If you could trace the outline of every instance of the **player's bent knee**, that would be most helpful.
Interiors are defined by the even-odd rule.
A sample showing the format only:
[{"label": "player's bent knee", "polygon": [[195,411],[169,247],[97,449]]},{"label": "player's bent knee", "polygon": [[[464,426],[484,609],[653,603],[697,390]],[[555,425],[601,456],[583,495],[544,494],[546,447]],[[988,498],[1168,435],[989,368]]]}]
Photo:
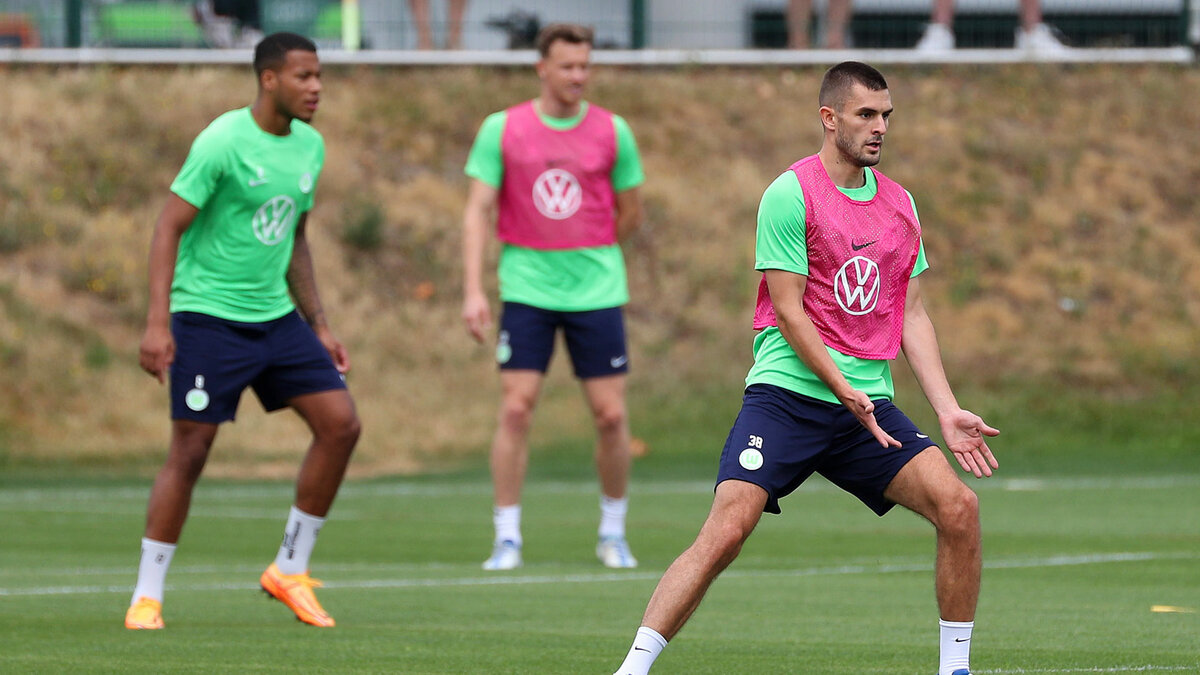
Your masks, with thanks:
[{"label": "player's bent knee", "polygon": [[599,413],[594,416],[595,425],[599,433],[617,433],[627,425],[627,418],[624,409],[613,411],[607,411]]},{"label": "player's bent knee", "polygon": [[977,494],[967,486],[963,485],[940,500],[937,507],[938,520],[937,524],[939,528],[948,531],[966,532],[977,530],[979,526],[979,502]]},{"label": "player's bent knee", "polygon": [[208,448],[204,446],[178,444],[173,447],[166,464],[164,470],[172,471],[180,477],[189,482],[194,483],[198,480],[206,463]]},{"label": "player's bent knee", "polygon": [[527,432],[531,426],[533,413],[533,406],[519,401],[513,401],[511,402],[506,400],[503,405],[500,414],[500,424],[506,429],[517,432]]},{"label": "player's bent knee", "polygon": [[336,436],[338,441],[343,444],[353,447],[357,442],[361,434],[362,428],[360,419],[355,413],[339,424],[337,428]]},{"label": "player's bent knee", "polygon": [[753,530],[736,521],[730,521],[705,528],[701,538],[705,546],[717,560],[723,561],[722,567],[732,561],[740,552],[742,546]]}]

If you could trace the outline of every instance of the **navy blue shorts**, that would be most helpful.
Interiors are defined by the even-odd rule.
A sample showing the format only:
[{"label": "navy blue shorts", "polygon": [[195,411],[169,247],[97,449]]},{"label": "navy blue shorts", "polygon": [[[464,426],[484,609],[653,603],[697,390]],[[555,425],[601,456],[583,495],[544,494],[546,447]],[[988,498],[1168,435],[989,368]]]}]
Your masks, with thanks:
[{"label": "navy blue shorts", "polygon": [[285,407],[292,398],[306,394],[345,388],[344,378],[337,371],[328,352],[305,321],[294,311],[281,318],[263,323],[248,323],[229,321],[201,313],[181,312],[172,314],[172,331],[176,344],[175,358],[170,368],[171,418],[217,424],[234,419],[241,394],[247,386],[254,390],[265,410],[272,411]]},{"label": "navy blue shorts", "polygon": [[876,400],[874,415],[881,428],[904,445],[900,448],[882,446],[845,406],[819,400],[768,384],[755,384],[746,389],[742,407],[723,449],[717,483],[734,478],[763,487],[769,496],[763,512],[780,514],[779,499],[791,493],[815,472],[856,497],[881,516],[895,505],[882,495],[899,470],[919,453],[936,444],[925,435],[891,402],[885,399]]},{"label": "navy blue shorts", "polygon": [[582,379],[625,373],[629,370],[622,308],[618,307],[590,311],[568,312],[546,310],[519,303],[504,302],[496,354],[497,363],[502,370],[533,370],[546,373],[553,352],[557,330],[562,329],[573,366],[575,377]]}]

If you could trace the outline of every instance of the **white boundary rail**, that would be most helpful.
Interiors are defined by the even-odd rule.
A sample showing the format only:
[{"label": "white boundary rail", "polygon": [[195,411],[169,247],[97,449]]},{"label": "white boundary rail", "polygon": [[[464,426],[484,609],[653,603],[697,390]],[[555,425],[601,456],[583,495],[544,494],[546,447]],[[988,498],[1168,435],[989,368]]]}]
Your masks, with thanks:
[{"label": "white boundary rail", "polygon": [[[641,66],[761,66],[820,65],[852,60],[883,64],[1005,64],[1030,63],[1159,63],[1192,64],[1197,62],[1197,53],[1189,46],[1162,48],[1100,49],[1080,48],[1053,55],[1034,54],[1014,49],[959,49],[931,55],[907,49],[842,50],[655,50],[596,50],[592,62],[604,65]],[[17,64],[86,65],[114,64],[127,65],[204,65],[213,64],[246,65],[253,59],[250,50],[192,49],[139,49],[93,48],[68,49],[0,48],[0,63]],[[328,65],[369,65],[410,67],[433,66],[484,66],[529,65],[536,61],[536,53],[530,50],[508,51],[458,51],[368,50],[351,52],[335,49],[324,49],[320,51],[322,62]]]}]

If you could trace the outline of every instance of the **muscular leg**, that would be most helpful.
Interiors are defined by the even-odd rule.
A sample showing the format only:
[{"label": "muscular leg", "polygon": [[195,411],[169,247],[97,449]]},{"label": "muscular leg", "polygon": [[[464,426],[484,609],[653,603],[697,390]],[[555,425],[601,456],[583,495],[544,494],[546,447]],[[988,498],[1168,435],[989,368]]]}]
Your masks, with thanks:
[{"label": "muscular leg", "polygon": [[192,492],[205,464],[218,429],[218,425],[185,420],[173,420],[168,458],[156,477],[149,500],[145,533],[146,538],[165,543],[173,544],[177,542],[188,513]]},{"label": "muscular leg", "polygon": [[410,0],[410,9],[417,29],[418,37],[418,49],[425,50],[433,49],[434,45],[432,36],[431,15],[430,11],[429,0]]},{"label": "muscular leg", "polygon": [[744,542],[757,525],[768,495],[761,487],[738,480],[725,480],[717,486],[711,512],[693,544],[676,559],[664,574],[650,599],[641,625],[651,628],[668,641],[679,631],[698,606],[712,582],[738,555]]},{"label": "muscular leg", "polygon": [[851,5],[850,0],[830,0],[827,9],[825,32],[825,47],[832,49],[846,49],[847,36],[851,15]]},{"label": "muscular leg", "polygon": [[982,560],[978,496],[959,479],[939,449],[932,446],[919,454],[898,473],[884,493],[887,498],[921,515],[933,524],[937,532],[936,595],[942,620],[956,622],[973,622],[980,589]]},{"label": "muscular leg", "polygon": [[1043,17],[1042,13],[1041,0],[1021,0],[1020,5],[1020,22],[1022,30],[1027,32],[1033,30],[1038,24],[1042,23]]},{"label": "muscular leg", "polygon": [[335,498],[361,430],[361,426],[352,398],[346,390],[340,389],[299,396],[289,401],[289,405],[306,421],[312,432],[313,438],[300,469],[297,482],[295,507],[306,513],[321,518],[326,516]]},{"label": "muscular leg", "polygon": [[446,46],[449,49],[460,49],[462,45],[462,40],[463,24],[467,0],[450,0],[449,5],[449,22]]},{"label": "muscular leg", "polygon": [[595,458],[602,493],[609,498],[619,499],[625,496],[629,478],[631,461],[630,446],[630,435],[625,398],[626,375],[619,374],[586,379],[582,383],[593,417],[598,436]]},{"label": "muscular leg", "polygon": [[807,49],[810,45],[809,33],[812,9],[812,0],[789,0],[787,9],[788,47],[794,49]]},{"label": "muscular leg", "polygon": [[493,439],[490,459],[495,505],[500,507],[518,505],[528,462],[528,437],[533,415],[544,377],[543,373],[535,370],[503,370],[501,374],[502,398],[497,429]]}]

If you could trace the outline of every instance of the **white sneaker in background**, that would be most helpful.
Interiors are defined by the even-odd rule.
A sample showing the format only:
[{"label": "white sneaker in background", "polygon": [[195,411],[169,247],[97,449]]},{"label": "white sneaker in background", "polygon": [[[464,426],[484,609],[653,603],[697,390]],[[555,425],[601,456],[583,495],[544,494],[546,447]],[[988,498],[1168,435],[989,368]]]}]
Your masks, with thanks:
[{"label": "white sneaker in background", "polygon": [[1050,26],[1044,23],[1038,23],[1031,29],[1027,31],[1018,28],[1015,38],[1015,48],[1024,51],[1040,55],[1048,55],[1063,54],[1069,51],[1069,47],[1061,41]]},{"label": "white sneaker in background", "polygon": [[915,51],[927,53],[947,51],[955,49],[955,35],[948,26],[938,23],[929,23],[925,31],[914,47]]},{"label": "white sneaker in background", "polygon": [[509,570],[521,567],[523,563],[520,545],[510,540],[495,542],[492,554],[482,565],[482,569],[490,571]]},{"label": "white sneaker in background", "polygon": [[618,536],[605,536],[598,541],[596,552],[597,556],[606,567],[616,569],[628,569],[637,567],[637,560],[633,557],[625,538]]}]

